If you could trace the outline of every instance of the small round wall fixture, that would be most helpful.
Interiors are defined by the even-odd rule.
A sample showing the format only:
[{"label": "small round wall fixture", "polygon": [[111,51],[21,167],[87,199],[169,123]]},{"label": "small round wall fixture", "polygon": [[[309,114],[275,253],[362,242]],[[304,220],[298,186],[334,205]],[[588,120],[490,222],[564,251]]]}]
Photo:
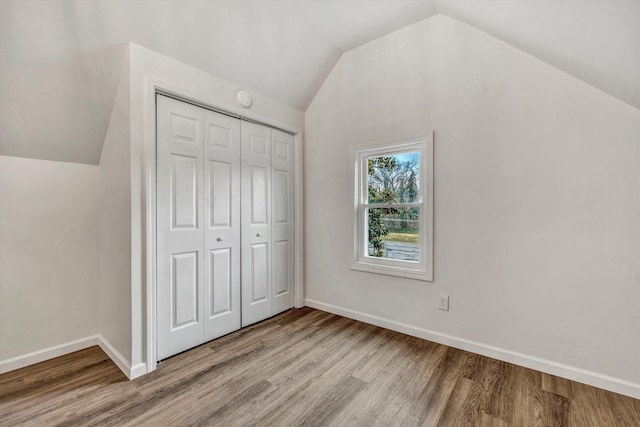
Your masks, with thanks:
[{"label": "small round wall fixture", "polygon": [[251,95],[247,92],[243,90],[239,90],[237,93],[237,99],[240,105],[246,108],[250,107],[252,103],[252,100]]}]

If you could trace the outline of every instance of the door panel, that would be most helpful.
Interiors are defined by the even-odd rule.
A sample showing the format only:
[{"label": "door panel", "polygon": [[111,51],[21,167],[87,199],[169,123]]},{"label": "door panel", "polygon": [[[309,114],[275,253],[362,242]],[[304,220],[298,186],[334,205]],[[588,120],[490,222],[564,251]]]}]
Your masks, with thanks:
[{"label": "door panel", "polygon": [[288,184],[289,172],[285,170],[274,169],[273,196],[273,216],[274,224],[286,224],[288,221],[288,209],[289,201]]},{"label": "door panel", "polygon": [[292,140],[291,135],[285,134],[274,129],[274,162],[280,163],[289,164],[292,156],[291,153],[291,148],[292,148],[290,139]]},{"label": "door panel", "polygon": [[[250,152],[255,161],[269,163],[269,154],[268,149],[270,137],[270,130],[264,126],[254,125],[252,130],[250,126],[244,127],[250,131],[248,138],[250,142],[249,147]],[[257,130],[257,126],[265,129],[264,133]]]},{"label": "door panel", "polygon": [[[237,152],[237,147],[236,147],[238,135],[237,127],[239,126],[236,119],[220,117],[208,121],[208,127],[209,131],[207,140],[210,148],[218,151],[222,150],[232,152]],[[209,118],[217,117],[209,114],[211,112],[207,111],[205,113]]]},{"label": "door panel", "polygon": [[210,288],[210,294],[211,298],[209,310],[209,318],[226,314],[232,311],[232,252],[231,248],[224,248],[210,251],[210,264],[211,272],[210,276],[211,280],[209,284]]},{"label": "door panel", "polygon": [[288,255],[289,249],[288,251],[289,241],[276,241],[273,245],[273,252],[274,288],[274,295],[277,297],[289,291],[288,286]]},{"label": "door panel", "polygon": [[242,187],[241,191],[242,205],[241,211],[242,221],[242,326],[246,326],[272,316],[271,267],[271,160],[271,132],[269,128],[252,123],[242,122],[241,140],[242,158]]},{"label": "door panel", "polygon": [[274,315],[293,307],[294,303],[294,203],[293,196],[294,192],[293,183],[293,136],[274,129],[272,130],[273,158],[272,162],[273,174],[273,195],[272,210],[273,214],[272,235],[273,246],[272,277],[272,285],[274,292],[272,306],[272,314]]},{"label": "door panel", "polygon": [[198,252],[187,252],[189,253],[172,254],[171,294],[172,304],[172,331],[198,322]]},{"label": "door panel", "polygon": [[201,294],[203,271],[203,232],[201,228],[203,213],[201,200],[203,188],[202,183],[203,157],[202,129],[203,115],[202,109],[162,96],[157,96],[157,305],[158,358],[162,359],[202,343],[203,300]]},{"label": "door panel", "polygon": [[268,205],[267,195],[268,193],[268,181],[269,171],[267,167],[250,166],[251,183],[251,187],[250,191],[252,199],[251,204],[251,225],[267,225],[268,217],[267,211]]},{"label": "door panel", "polygon": [[210,228],[221,227],[231,227],[232,209],[233,202],[232,197],[232,171],[233,165],[227,162],[215,161],[210,161],[209,165],[210,169],[210,181],[209,183],[211,191],[210,198]]},{"label": "door panel", "polygon": [[265,302],[269,296],[268,281],[268,244],[262,243],[251,245],[251,261],[250,263],[251,273],[249,277],[250,295],[250,305]]},{"label": "door panel", "polygon": [[191,115],[193,111],[189,111],[185,114],[181,113],[187,109],[178,110],[170,111],[170,137],[172,140],[199,145],[200,143],[200,134],[201,120],[198,118]]},{"label": "door panel", "polygon": [[206,316],[204,322],[204,341],[208,341],[236,330],[241,327],[240,237],[240,120],[210,111],[204,109],[204,138],[205,142],[204,183],[204,199],[206,224],[204,232],[204,251],[211,255],[207,257],[207,264],[204,269],[204,295]]},{"label": "door panel", "polygon": [[186,228],[197,229],[198,193],[197,185],[199,169],[199,159],[195,157],[171,154],[171,185],[170,192],[172,211],[172,229]]}]

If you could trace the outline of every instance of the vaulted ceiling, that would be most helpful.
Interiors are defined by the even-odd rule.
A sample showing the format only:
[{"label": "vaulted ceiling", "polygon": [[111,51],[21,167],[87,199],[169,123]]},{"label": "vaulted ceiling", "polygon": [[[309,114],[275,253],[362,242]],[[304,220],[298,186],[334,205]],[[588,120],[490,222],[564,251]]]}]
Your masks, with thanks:
[{"label": "vaulted ceiling", "polygon": [[343,52],[437,13],[442,13],[477,27],[635,107],[640,109],[640,1],[633,0],[234,0],[0,0],[0,154],[85,163],[98,163],[124,59],[124,44],[131,41],[191,65],[291,106],[305,110]]}]

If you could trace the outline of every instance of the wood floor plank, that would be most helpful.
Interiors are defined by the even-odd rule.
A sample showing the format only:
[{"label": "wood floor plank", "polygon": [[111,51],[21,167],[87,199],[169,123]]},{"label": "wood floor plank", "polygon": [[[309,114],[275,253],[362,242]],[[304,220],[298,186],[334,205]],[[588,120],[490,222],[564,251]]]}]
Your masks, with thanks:
[{"label": "wood floor plank", "polygon": [[320,426],[527,426],[640,426],[640,401],[592,387],[489,358],[437,344],[310,308],[290,311],[170,358],[159,364],[155,372],[132,381],[128,381],[98,346],[0,375],[0,426],[32,425],[37,426],[110,426],[171,425],[278,426],[297,425]]},{"label": "wood floor plank", "polygon": [[374,343],[375,347],[359,367],[354,371],[353,376],[366,382],[370,382],[380,374],[381,370],[385,368],[389,362],[397,358],[402,347],[396,344],[402,337],[390,330],[384,329],[378,335],[377,339]]},{"label": "wood floor plank", "polygon": [[[269,379],[283,391],[279,396],[274,397],[272,404],[264,406],[257,414],[267,425],[271,422],[276,422],[284,412],[288,414],[287,420],[294,424],[306,418],[308,412],[314,410],[313,406],[304,403],[321,399],[326,395],[332,393],[336,385],[336,379],[349,377],[358,363],[357,355],[353,353],[355,357],[351,357],[354,348],[348,344],[356,341],[363,344],[367,337],[354,333],[370,327],[348,319],[341,327],[330,332],[331,340],[324,340],[323,344],[309,348],[299,362],[292,365],[292,372],[288,369],[278,372]],[[298,366],[302,369],[296,370],[294,366]]]},{"label": "wood floor plank", "polygon": [[389,425],[400,421],[398,413],[406,400],[407,389],[406,385],[413,375],[416,364],[416,354],[420,354],[420,349],[428,348],[429,343],[425,341],[417,341],[407,336],[398,336],[394,346],[398,349],[393,360],[383,356],[380,370],[377,376],[372,378],[362,394],[349,405],[345,409],[334,425],[356,425],[360,426],[379,425]]},{"label": "wood floor plank", "polygon": [[545,373],[541,373],[541,389],[547,391],[566,397],[571,399],[575,397],[575,393],[573,388],[574,382],[569,380]]},{"label": "wood floor plank", "polygon": [[439,423],[444,425],[463,426],[476,426],[481,424],[482,420],[481,404],[482,394],[482,387],[480,383],[461,377],[456,382],[455,386],[451,393],[451,397],[447,400],[446,405],[440,418]]},{"label": "wood floor plank", "polygon": [[304,414],[297,425],[308,425],[312,424],[321,425],[326,425],[336,418],[344,407],[356,397],[366,386],[365,382],[354,377],[348,376],[333,386],[325,393],[311,406],[311,410]]},{"label": "wood floor plank", "polygon": [[439,367],[449,353],[450,348],[427,341],[420,341],[418,346],[411,347],[407,360],[408,366],[404,369],[390,371],[391,376],[398,379],[395,392],[387,405],[388,409],[377,418],[376,423],[387,425],[393,424],[402,425],[411,425],[413,421],[419,424],[420,420],[416,419],[415,403],[421,401],[426,384],[436,384],[439,380]]},{"label": "wood floor plank", "polygon": [[437,425],[444,414],[444,410],[453,391],[469,353],[452,348],[448,348],[445,357],[441,360],[433,377],[425,385],[419,397],[412,404],[412,408],[408,416],[403,422],[403,426],[422,425]]}]

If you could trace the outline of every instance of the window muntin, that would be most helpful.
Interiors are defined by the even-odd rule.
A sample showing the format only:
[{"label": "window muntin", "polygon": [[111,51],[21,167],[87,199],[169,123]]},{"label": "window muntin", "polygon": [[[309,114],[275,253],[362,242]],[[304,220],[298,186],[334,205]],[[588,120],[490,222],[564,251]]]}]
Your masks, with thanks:
[{"label": "window muntin", "polygon": [[413,278],[423,280],[432,280],[432,247],[433,238],[432,191],[433,185],[432,176],[432,136],[420,140],[403,143],[383,145],[354,151],[356,200],[354,222],[354,269]]}]

